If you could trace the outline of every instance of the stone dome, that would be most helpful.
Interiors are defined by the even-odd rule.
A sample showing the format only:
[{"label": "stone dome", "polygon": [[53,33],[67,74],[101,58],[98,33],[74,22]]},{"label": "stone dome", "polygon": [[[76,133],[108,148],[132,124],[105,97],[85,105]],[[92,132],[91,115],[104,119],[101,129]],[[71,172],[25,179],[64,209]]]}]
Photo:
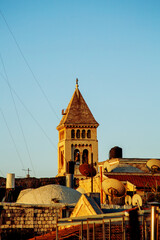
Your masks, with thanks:
[{"label": "stone dome", "polygon": [[60,185],[52,184],[50,185],[43,186],[35,189],[30,189],[22,190],[19,195],[17,201],[17,203],[30,204],[50,204],[59,203],[70,204],[77,203],[81,195],[81,193],[71,188]]}]

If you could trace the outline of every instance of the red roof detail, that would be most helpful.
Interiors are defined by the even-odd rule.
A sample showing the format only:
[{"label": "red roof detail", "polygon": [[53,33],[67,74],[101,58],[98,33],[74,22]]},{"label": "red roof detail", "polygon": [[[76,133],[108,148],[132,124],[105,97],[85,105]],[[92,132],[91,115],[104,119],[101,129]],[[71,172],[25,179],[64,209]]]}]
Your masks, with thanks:
[{"label": "red roof detail", "polygon": [[138,188],[151,187],[156,186],[156,182],[157,180],[157,185],[160,185],[160,176],[156,176],[152,175],[153,176],[147,175],[149,176],[143,175],[145,176],[141,175],[116,175],[112,174],[114,175],[106,175],[107,177],[116,179],[120,181],[128,181],[135,185]]}]

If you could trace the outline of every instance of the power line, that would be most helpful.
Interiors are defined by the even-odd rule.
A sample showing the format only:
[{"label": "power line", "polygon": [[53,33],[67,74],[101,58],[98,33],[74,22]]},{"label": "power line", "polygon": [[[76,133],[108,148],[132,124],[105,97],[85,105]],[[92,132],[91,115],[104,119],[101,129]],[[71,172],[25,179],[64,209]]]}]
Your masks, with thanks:
[{"label": "power line", "polygon": [[[10,85],[11,88],[14,93],[19,101],[22,105],[28,114],[29,114],[36,124],[40,129],[48,140],[53,147],[57,150],[57,148],[51,139],[47,134],[46,132],[40,124],[29,110],[27,107],[18,95],[13,87]],[[6,81],[5,77],[1,74],[3,73],[0,73],[1,77]]]},{"label": "power line", "polygon": [[8,23],[7,22],[6,18],[4,17],[4,13],[3,15],[1,10],[0,9],[0,14],[4,21],[14,41],[23,59],[31,73],[33,78],[37,84],[43,95],[47,102],[50,107],[50,108],[57,118],[59,120],[60,120],[58,116],[51,103],[42,87],[39,82],[32,69],[28,61],[24,55],[19,44],[14,35]]},{"label": "power line", "polygon": [[6,126],[12,141],[14,146],[19,159],[22,166],[24,169],[24,165],[21,157],[16,144],[13,137],[7,122],[3,112],[1,108],[0,107],[0,111]]},{"label": "power line", "polygon": [[9,81],[6,70],[4,64],[1,54],[0,55],[0,56],[2,64],[6,78],[5,79],[9,88],[12,99],[14,106],[18,121],[19,125],[22,135],[26,148],[27,153],[32,167],[35,177],[36,176],[32,161],[31,156],[30,154],[28,145],[26,139],[23,129],[20,118],[16,104],[14,98],[11,87]]}]

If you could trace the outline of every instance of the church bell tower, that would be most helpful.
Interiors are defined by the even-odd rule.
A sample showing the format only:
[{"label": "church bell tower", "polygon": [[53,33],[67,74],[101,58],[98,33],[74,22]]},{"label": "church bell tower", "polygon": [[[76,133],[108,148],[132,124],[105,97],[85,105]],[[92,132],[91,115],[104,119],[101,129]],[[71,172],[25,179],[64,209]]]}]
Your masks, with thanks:
[{"label": "church bell tower", "polygon": [[96,169],[98,168],[98,147],[97,132],[97,128],[99,125],[93,116],[82,95],[79,89],[78,80],[76,78],[76,86],[75,90],[66,110],[62,110],[62,118],[57,128],[59,133],[58,152],[58,176],[66,175],[67,169],[67,163],[70,161],[74,161],[75,170],[74,171],[74,177],[80,177],[81,173],[79,172],[79,168],[80,164],[86,163],[91,164],[91,156],[93,156],[93,164]]}]

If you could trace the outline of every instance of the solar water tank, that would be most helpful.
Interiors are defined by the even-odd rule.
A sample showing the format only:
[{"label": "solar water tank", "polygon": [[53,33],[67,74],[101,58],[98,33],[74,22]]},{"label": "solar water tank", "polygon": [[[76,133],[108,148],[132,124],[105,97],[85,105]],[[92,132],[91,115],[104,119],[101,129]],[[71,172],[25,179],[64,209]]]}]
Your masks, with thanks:
[{"label": "solar water tank", "polygon": [[111,149],[109,152],[109,159],[116,158],[122,158],[122,148],[121,148],[117,146],[116,146],[112,148]]}]

